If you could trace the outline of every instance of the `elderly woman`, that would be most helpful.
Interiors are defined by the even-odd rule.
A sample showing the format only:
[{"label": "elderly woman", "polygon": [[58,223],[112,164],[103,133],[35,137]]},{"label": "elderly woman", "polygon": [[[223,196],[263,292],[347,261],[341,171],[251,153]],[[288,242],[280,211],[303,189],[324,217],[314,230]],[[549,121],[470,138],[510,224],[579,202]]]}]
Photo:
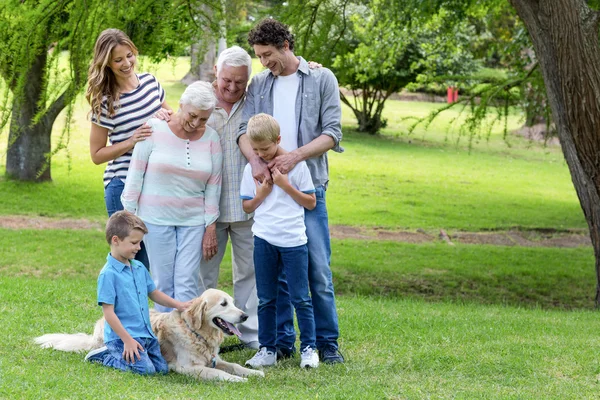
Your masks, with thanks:
[{"label": "elderly woman", "polygon": [[[218,207],[221,188],[222,151],[218,134],[206,124],[217,102],[212,86],[205,82],[195,82],[186,89],[181,97],[178,111],[169,121],[150,119],[147,124],[152,128],[152,135],[135,145],[121,201],[125,209],[138,215],[146,224],[148,231],[144,239],[150,259],[151,273],[157,289],[180,301],[186,301],[199,296],[199,272],[202,255],[209,260],[217,253],[215,223],[219,215]],[[157,311],[166,312],[171,310],[155,304]]]}]

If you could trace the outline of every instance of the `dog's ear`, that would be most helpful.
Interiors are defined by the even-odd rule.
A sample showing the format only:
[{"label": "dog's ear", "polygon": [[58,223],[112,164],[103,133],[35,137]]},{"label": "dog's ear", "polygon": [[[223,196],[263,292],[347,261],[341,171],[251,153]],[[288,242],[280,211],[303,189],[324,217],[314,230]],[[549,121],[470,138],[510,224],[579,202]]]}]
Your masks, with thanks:
[{"label": "dog's ear", "polygon": [[188,314],[192,323],[192,326],[198,329],[202,327],[203,318],[207,310],[207,304],[206,300],[198,298],[192,304],[186,311]]}]

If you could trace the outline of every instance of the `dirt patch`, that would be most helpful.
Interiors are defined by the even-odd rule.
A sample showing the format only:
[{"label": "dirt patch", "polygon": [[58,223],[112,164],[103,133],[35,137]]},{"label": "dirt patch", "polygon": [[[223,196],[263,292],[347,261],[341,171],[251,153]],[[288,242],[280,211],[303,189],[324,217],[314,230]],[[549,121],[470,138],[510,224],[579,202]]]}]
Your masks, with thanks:
[{"label": "dirt patch", "polygon": [[[421,229],[415,231],[393,230],[377,227],[372,228],[340,225],[330,225],[331,238],[340,239],[375,240],[392,241],[417,244],[438,241],[444,241],[450,245],[456,243],[507,246],[540,247],[571,247],[592,246],[587,230],[577,230],[555,231],[550,229],[538,230],[515,230],[488,232],[446,232],[442,230],[427,232]],[[104,230],[104,224],[100,222],[86,219],[53,218],[37,216],[0,216],[0,229],[39,229]]]},{"label": "dirt patch", "polygon": [[529,140],[544,143],[549,146],[560,146],[560,143],[558,137],[551,135],[547,128],[546,123],[543,124],[537,124],[530,127],[524,126],[517,130],[511,133],[515,134],[513,135],[521,136]]},{"label": "dirt patch", "polygon": [[104,229],[103,224],[86,219],[63,219],[44,217],[16,216],[0,216],[0,228],[7,229],[66,229],[81,230]]},{"label": "dirt patch", "polygon": [[591,246],[591,241],[588,232],[584,230],[577,230],[555,231],[546,229],[542,230],[515,230],[488,232],[447,232],[443,235],[441,230],[436,232],[426,232],[422,230],[412,231],[403,231],[374,228],[355,227],[340,225],[332,225],[330,229],[332,238],[341,239],[383,240],[413,243],[421,243],[437,241],[444,241],[450,245],[455,243],[470,244],[508,246],[539,247],[572,247]]}]

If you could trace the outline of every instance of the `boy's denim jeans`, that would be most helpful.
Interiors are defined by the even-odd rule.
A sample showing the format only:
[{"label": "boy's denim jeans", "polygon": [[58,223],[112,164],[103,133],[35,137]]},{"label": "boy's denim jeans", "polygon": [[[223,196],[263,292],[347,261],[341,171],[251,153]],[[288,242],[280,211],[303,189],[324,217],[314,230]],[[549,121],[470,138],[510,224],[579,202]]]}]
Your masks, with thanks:
[{"label": "boy's denim jeans", "polygon": [[144,347],[144,351],[139,351],[141,358],[133,363],[126,362],[123,358],[124,344],[121,339],[112,340],[106,343],[108,353],[104,356],[103,365],[125,371],[131,371],[143,375],[158,374],[165,374],[169,371],[167,363],[161,354],[158,340],[153,338],[133,338]]},{"label": "boy's denim jeans", "polygon": [[[325,188],[319,185],[316,189],[317,206],[312,210],[305,210],[305,218],[309,263],[308,269],[310,290],[314,312],[316,335],[316,345],[319,350],[331,346],[338,349],[337,340],[339,336],[338,318],[336,308],[334,290],[330,265],[331,254],[330,237],[326,204]],[[279,283],[279,294],[277,302],[277,348],[292,349],[296,336],[293,323],[293,315],[289,297],[288,285],[284,274]],[[288,276],[287,281],[294,280]]]},{"label": "boy's denim jeans", "polygon": [[310,347],[315,349],[315,327],[313,309],[308,284],[308,253],[306,245],[288,248],[275,246],[260,238],[254,236],[254,260],[257,290],[259,300],[258,311],[258,334],[260,346],[274,352],[276,351],[277,328],[277,307],[278,283],[280,275],[285,272],[288,278],[289,298],[295,309],[300,332],[301,348]]},{"label": "boy's denim jeans", "polygon": [[[124,184],[119,177],[114,177],[105,188],[105,202],[108,215],[110,217],[116,212],[124,209],[120,199],[124,188]],[[150,270],[149,260],[144,242],[140,243],[141,248],[136,255],[135,259],[143,263],[146,269]]]}]

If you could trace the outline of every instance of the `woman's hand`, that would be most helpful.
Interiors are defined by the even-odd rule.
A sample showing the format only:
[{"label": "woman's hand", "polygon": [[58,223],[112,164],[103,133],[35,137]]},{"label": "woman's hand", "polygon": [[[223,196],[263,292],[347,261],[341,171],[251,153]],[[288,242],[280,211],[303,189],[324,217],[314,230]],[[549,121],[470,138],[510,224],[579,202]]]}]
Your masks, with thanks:
[{"label": "woman's hand", "polygon": [[133,148],[137,142],[145,141],[147,137],[151,136],[152,132],[152,128],[146,123],[144,124],[134,131],[133,135],[127,140],[129,140],[131,144],[131,148]]},{"label": "woman's hand", "polygon": [[168,122],[170,121],[170,117],[173,112],[172,110],[165,108],[161,108],[161,109],[157,111],[154,115],[155,118]]}]

